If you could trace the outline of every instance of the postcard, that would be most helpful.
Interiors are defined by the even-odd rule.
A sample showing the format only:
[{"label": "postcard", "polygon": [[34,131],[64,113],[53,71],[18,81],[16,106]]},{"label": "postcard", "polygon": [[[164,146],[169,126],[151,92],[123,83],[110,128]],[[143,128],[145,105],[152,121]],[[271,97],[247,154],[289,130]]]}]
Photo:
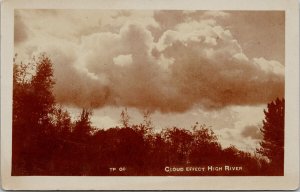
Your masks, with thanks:
[{"label": "postcard", "polygon": [[3,0],[2,5],[1,34],[1,177],[3,190],[48,190],[52,189],[67,190],[217,190],[225,189],[270,190],[295,189],[299,187],[299,21],[298,0],[253,0],[249,1],[227,0],[182,1],[178,0],[147,0],[143,1],[133,0]]}]

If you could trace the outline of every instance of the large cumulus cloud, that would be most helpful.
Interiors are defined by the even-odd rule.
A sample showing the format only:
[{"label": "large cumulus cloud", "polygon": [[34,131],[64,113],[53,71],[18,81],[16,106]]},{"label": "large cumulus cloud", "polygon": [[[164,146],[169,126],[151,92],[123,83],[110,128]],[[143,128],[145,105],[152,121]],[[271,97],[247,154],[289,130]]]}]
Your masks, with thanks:
[{"label": "large cumulus cloud", "polygon": [[265,103],[279,96],[283,96],[284,92],[284,67],[279,62],[273,61],[269,61],[263,58],[248,58],[244,53],[237,40],[231,34],[229,30],[225,30],[220,26],[216,25],[213,19],[208,21],[198,22],[194,21],[187,23],[180,24],[176,27],[176,31],[170,30],[164,33],[158,43],[158,49],[166,58],[171,58],[175,61],[170,67],[172,81],[175,85],[182,96],[186,101],[187,106],[197,103],[207,108],[223,107],[229,105],[250,105],[254,104]]},{"label": "large cumulus cloud", "polygon": [[[55,77],[57,81],[55,88],[56,100],[61,103],[71,104],[81,107],[87,107],[100,108],[104,106],[128,106],[140,109],[157,110],[164,112],[180,112],[185,111],[195,106],[199,106],[205,109],[212,109],[221,108],[232,105],[254,105],[266,103],[272,99],[284,96],[284,66],[277,61],[269,60],[262,57],[256,58],[250,58],[244,53],[242,48],[230,31],[216,22],[215,17],[229,17],[228,13],[219,12],[207,13],[198,12],[182,13],[178,15],[179,21],[170,20],[163,24],[162,19],[163,15],[168,15],[168,12],[150,14],[148,11],[143,23],[140,19],[140,12],[136,18],[132,12],[122,12],[117,14],[111,14],[111,19],[119,22],[111,26],[103,21],[97,22],[97,27],[90,31],[79,29],[74,32],[78,32],[76,41],[63,41],[57,40],[52,42],[55,46],[41,44],[37,45],[45,36],[40,37],[36,41],[28,42],[23,48],[36,46],[40,50],[48,52],[55,64]],[[101,31],[96,29],[107,29]],[[193,17],[188,16],[193,13]],[[196,13],[200,17],[195,17]]]}]

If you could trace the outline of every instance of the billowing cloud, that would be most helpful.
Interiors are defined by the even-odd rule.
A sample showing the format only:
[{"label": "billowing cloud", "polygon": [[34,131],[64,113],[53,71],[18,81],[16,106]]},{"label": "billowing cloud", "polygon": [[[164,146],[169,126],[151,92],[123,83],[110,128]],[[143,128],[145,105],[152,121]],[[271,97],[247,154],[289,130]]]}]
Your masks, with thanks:
[{"label": "billowing cloud", "polygon": [[216,24],[214,20],[205,20],[200,22],[194,21],[188,22],[177,25],[175,30],[166,31],[159,40],[156,47],[159,52],[167,58],[174,58],[174,63],[170,65],[171,77],[171,82],[177,89],[178,93],[182,94],[180,97],[183,105],[190,106],[197,103],[207,108],[217,108],[232,105],[254,105],[262,103],[266,103],[274,98],[283,96],[284,92],[284,66],[278,62],[271,61],[261,58],[258,59],[254,58],[250,59],[244,54],[242,49],[237,40],[233,37],[229,31]]},{"label": "billowing cloud", "polygon": [[[55,77],[57,81],[54,89],[57,101],[64,104],[70,104],[80,107],[100,108],[106,106],[126,106],[140,109],[157,110],[163,112],[184,112],[196,106],[206,109],[218,109],[233,105],[253,105],[264,104],[276,98],[284,96],[284,65],[276,60],[268,60],[262,57],[256,58],[250,58],[244,52],[238,40],[232,35],[231,31],[218,23],[215,17],[229,18],[229,14],[222,12],[194,12],[186,13],[178,11],[150,12],[135,11],[115,12],[104,11],[111,14],[106,15],[99,13],[102,17],[89,21],[90,25],[84,24],[84,15],[92,19],[91,13],[80,13],[79,15],[65,14],[62,20],[72,20],[82,24],[83,28],[73,24],[71,28],[56,31],[51,28],[39,29],[40,22],[31,23],[35,36],[22,46],[18,46],[18,50],[27,50],[31,49],[42,50],[48,53],[55,63]],[[56,13],[46,19],[50,22],[60,14]],[[57,26],[70,25],[66,22],[58,22]],[[175,15],[178,20],[171,19],[170,14]],[[98,15],[94,11],[92,15]]]}]

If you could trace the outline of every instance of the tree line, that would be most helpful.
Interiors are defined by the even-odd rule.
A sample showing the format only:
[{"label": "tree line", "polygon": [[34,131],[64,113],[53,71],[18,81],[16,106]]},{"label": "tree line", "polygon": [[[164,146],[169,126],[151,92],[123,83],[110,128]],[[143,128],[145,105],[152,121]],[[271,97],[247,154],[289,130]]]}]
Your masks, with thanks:
[{"label": "tree line", "polygon": [[[265,118],[261,130],[263,137],[259,147],[254,154],[240,150],[233,146],[222,148],[215,133],[208,127],[197,122],[192,128],[188,129],[181,127],[170,127],[156,133],[152,124],[150,112],[144,111],[144,121],[139,124],[131,124],[129,115],[126,108],[120,113],[120,121],[123,125],[104,129],[94,128],[91,123],[92,110],[83,108],[77,120],[72,120],[69,112],[56,102],[52,90],[55,83],[53,75],[53,68],[51,59],[47,55],[42,55],[28,63],[18,63],[14,59],[13,78],[13,108],[12,151],[12,175],[59,175],[64,176],[87,175],[139,175],[143,176],[168,175],[283,175],[284,137],[284,99],[277,99],[269,103],[265,113]],[[226,165],[243,167],[243,171],[233,172],[220,171],[212,172],[166,172],[164,167],[197,166],[222,166]],[[120,168],[125,168],[121,171],[113,171],[109,168]]]}]

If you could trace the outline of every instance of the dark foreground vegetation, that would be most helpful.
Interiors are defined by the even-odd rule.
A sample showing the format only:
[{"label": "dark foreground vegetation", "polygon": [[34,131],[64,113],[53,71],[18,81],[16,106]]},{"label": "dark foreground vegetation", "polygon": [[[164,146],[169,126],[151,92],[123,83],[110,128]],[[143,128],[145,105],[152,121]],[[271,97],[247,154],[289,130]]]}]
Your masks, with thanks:
[{"label": "dark foreground vegetation", "polygon": [[[79,175],[140,175],[144,176],[161,175],[283,175],[284,133],[284,99],[279,99],[268,104],[268,108],[265,112],[265,118],[262,129],[263,139],[260,143],[261,147],[253,154],[239,150],[233,146],[225,149],[221,147],[217,137],[212,130],[205,126],[197,123],[190,129],[174,127],[167,128],[158,133],[154,132],[149,112],[144,112],[144,120],[141,124],[133,125],[129,123],[129,116],[126,109],[121,112],[120,119],[122,126],[105,129],[99,129],[92,127],[90,119],[92,114],[91,110],[83,109],[77,120],[72,122],[69,113],[56,103],[52,90],[54,84],[52,64],[50,59],[43,55],[29,64],[20,63],[14,65],[13,92],[13,122],[12,175],[60,175],[64,176]],[[225,171],[224,166],[242,167],[242,170]],[[176,171],[187,167],[196,167],[198,171]],[[208,166],[224,168],[213,171],[208,171]]]}]

